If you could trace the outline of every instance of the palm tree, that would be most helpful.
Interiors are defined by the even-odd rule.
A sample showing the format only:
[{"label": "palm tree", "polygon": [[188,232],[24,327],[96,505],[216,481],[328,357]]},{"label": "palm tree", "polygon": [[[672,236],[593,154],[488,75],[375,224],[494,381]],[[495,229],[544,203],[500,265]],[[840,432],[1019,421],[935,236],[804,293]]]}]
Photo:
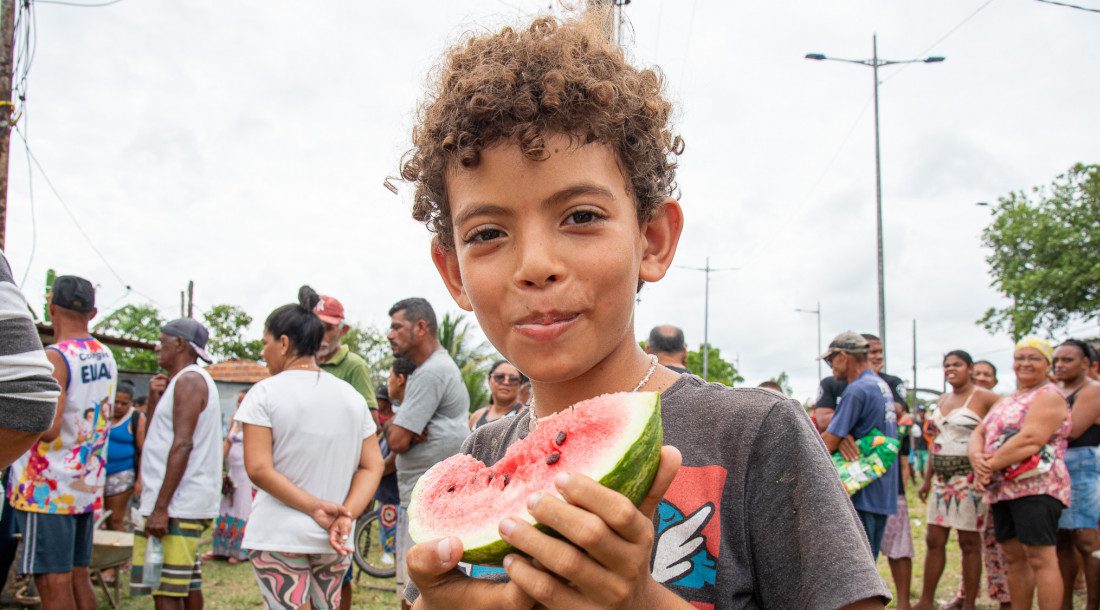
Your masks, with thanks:
[{"label": "palm tree", "polygon": [[453,315],[448,313],[443,316],[438,328],[438,337],[441,344],[451,356],[459,368],[470,399],[470,411],[476,410],[489,402],[489,394],[486,382],[487,366],[494,354],[488,344],[483,341],[475,341],[470,332],[476,328],[462,313]]}]

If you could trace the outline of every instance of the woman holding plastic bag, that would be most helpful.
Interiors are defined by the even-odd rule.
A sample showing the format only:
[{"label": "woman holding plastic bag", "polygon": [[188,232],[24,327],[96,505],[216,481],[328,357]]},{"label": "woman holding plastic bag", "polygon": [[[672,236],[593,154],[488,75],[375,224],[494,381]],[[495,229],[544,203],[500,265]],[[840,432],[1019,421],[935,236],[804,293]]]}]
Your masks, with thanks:
[{"label": "woman holding plastic bag", "polygon": [[1033,597],[1037,597],[1039,610],[1054,610],[1062,606],[1063,587],[1056,555],[1057,524],[1060,514],[1070,501],[1070,482],[1064,459],[1070,427],[1068,407],[1062,393],[1048,378],[1053,350],[1049,342],[1029,336],[1016,344],[1013,369],[1017,379],[1017,390],[999,400],[973,434],[968,448],[977,488],[984,490],[986,502],[991,505],[997,541],[1001,543],[1008,561],[1008,583],[1013,608],[1031,608]]}]

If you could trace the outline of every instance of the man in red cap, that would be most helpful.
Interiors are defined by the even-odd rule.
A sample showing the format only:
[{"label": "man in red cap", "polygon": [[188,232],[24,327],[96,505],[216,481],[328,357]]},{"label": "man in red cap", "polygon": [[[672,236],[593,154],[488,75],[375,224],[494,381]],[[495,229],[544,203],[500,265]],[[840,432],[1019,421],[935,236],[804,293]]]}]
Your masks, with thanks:
[{"label": "man in red cap", "polygon": [[[325,332],[316,358],[321,368],[353,386],[366,400],[371,410],[376,412],[377,406],[374,389],[370,379],[370,368],[366,361],[359,355],[350,351],[349,347],[341,343],[341,339],[348,333],[350,327],[344,320],[345,313],[342,303],[332,296],[322,295],[314,311],[323,324]],[[350,609],[352,594],[352,578],[353,568],[349,567],[342,586],[340,610]]]}]

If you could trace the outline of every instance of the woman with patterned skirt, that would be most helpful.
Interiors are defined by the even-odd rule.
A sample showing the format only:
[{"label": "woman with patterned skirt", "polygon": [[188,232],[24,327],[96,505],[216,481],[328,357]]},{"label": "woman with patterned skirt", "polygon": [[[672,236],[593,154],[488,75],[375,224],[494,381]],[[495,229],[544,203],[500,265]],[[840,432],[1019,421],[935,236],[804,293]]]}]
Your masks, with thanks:
[{"label": "woman with patterned skirt", "polygon": [[[214,528],[212,549],[203,559],[224,559],[232,565],[248,559],[247,553],[241,549],[246,524],[250,513],[254,491],[245,471],[243,445],[243,432],[235,420],[231,425],[225,443],[225,456],[224,461],[226,472],[223,484],[223,494],[220,511]],[[244,398],[247,392],[243,391],[238,394],[238,406]]]}]

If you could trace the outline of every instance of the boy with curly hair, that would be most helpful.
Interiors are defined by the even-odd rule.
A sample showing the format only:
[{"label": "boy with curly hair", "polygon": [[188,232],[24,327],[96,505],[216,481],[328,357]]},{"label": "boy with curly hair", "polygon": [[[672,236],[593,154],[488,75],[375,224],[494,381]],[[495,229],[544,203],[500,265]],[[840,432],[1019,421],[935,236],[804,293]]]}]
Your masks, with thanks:
[{"label": "boy with curly hair", "polygon": [[531,516],[565,535],[565,540],[545,535],[520,518],[505,518],[498,526],[503,538],[523,552],[504,559],[505,575],[472,579],[457,569],[462,543],[454,536],[415,545],[406,556],[412,583],[405,594],[421,608],[794,608],[882,608],[889,594],[877,572],[863,530],[819,438],[797,402],[757,388],[732,389],[658,366],[638,345],[634,337],[633,300],[642,283],[660,281],[673,260],[684,220],[675,185],[676,158],[684,148],[669,126],[672,105],[664,97],[658,72],[633,68],[594,23],[537,18],[527,29],[472,36],[448,52],[413,132],[413,147],[402,162],[402,178],[415,184],[414,217],[435,232],[431,256],[458,306],[474,313],[492,345],[532,380],[531,416],[506,418],[477,429],[462,450],[491,465],[544,417],[597,394],[637,389],[661,392],[665,446],[654,486],[640,507],[583,475],[567,472],[554,481],[559,494],[534,494],[527,502]]}]

